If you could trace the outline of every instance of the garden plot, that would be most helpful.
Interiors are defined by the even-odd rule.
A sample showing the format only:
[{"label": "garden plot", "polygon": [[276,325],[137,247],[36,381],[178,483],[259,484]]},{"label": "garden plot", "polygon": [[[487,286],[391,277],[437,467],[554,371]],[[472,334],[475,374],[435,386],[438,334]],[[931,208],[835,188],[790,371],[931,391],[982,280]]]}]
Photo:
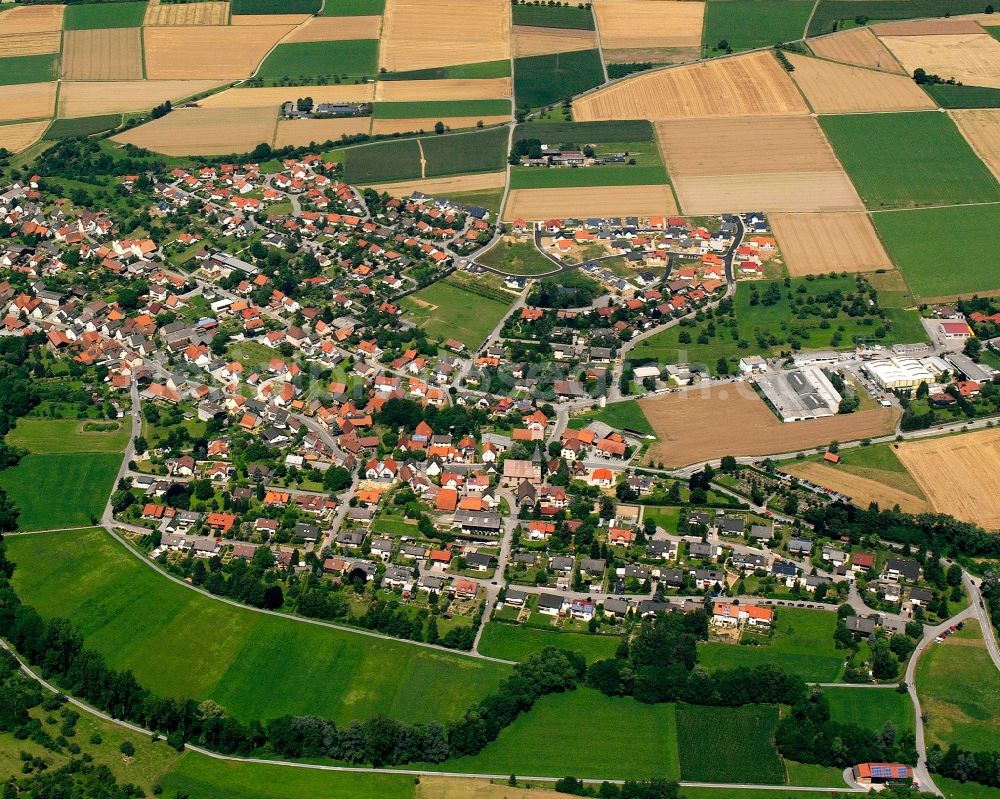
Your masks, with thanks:
[{"label": "garden plot", "polygon": [[131,144],[169,155],[221,155],[249,152],[262,143],[272,144],[278,117],[270,108],[243,109],[223,109],[195,108],[177,110],[167,115],[114,137],[116,141]]},{"label": "garden plot", "polygon": [[218,80],[162,81],[133,80],[129,81],[64,81],[60,87],[58,116],[71,118],[149,110],[167,100],[176,101],[208,91],[220,85]]},{"label": "garden plot", "polygon": [[862,67],[900,74],[905,73],[890,51],[875,36],[869,27],[852,29],[809,40],[808,45],[817,56],[835,61]]},{"label": "garden plot", "polygon": [[868,215],[862,212],[771,214],[769,220],[782,252],[791,277],[838,272],[860,272],[892,267],[892,262],[875,232]]},{"label": "garden plot", "polygon": [[143,77],[141,32],[140,28],[106,28],[65,31],[62,64],[62,78],[69,80],[96,80],[100,81],[141,79]]},{"label": "garden plot", "polygon": [[596,35],[593,30],[575,29],[565,29],[545,27],[514,26],[512,30],[513,54],[515,58],[588,50],[596,47]]},{"label": "garden plot", "polygon": [[183,26],[146,28],[144,37],[147,73],[147,77],[154,79],[203,79],[207,75],[220,80],[233,80],[248,77],[274,45],[292,30],[288,25],[263,25],[243,28],[228,26]]}]

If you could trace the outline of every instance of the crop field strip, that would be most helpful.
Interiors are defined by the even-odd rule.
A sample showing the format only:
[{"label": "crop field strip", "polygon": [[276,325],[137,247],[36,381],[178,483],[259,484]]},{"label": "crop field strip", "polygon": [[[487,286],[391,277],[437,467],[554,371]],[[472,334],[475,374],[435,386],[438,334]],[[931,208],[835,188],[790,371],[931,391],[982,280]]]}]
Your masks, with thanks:
[{"label": "crop field strip", "polygon": [[142,32],[140,28],[104,28],[68,31],[64,35],[62,66],[62,77],[67,80],[141,80],[143,75]]},{"label": "crop field strip", "polygon": [[50,5],[19,5],[0,14],[0,36],[14,35],[41,32],[58,32],[62,31],[64,13],[66,6],[59,4]]},{"label": "crop field strip", "polygon": [[291,28],[301,25],[310,19],[310,15],[294,14],[261,14],[239,15],[234,14],[230,17],[230,24],[234,26],[243,27],[266,26],[287,26]]},{"label": "crop field strip", "polygon": [[1000,109],[966,110],[951,111],[950,115],[961,133],[977,155],[1000,182]]},{"label": "crop field strip", "polygon": [[199,25],[227,25],[230,17],[230,3],[218,0],[206,0],[202,2],[188,3],[162,3],[157,0],[150,0],[146,10],[143,26]]},{"label": "crop field strip", "polygon": [[211,90],[221,85],[220,81],[212,80],[151,81],[147,80],[126,81],[63,81],[60,86],[57,116],[71,118],[113,113],[123,113],[148,110],[169,99],[174,102]]},{"label": "crop field strip", "polygon": [[168,155],[224,155],[251,151],[260,143],[270,144],[274,138],[278,120],[274,108],[202,108],[182,109],[113,137],[115,141],[129,143]]},{"label": "crop field strip", "polygon": [[0,122],[38,119],[51,117],[54,111],[56,96],[56,82],[41,82],[39,83],[8,85],[0,85]]},{"label": "crop field strip", "polygon": [[237,80],[251,75],[271,48],[293,29],[290,25],[265,25],[242,28],[231,26],[204,26],[151,27],[144,30],[144,43],[147,77],[151,79],[203,79],[206,74],[222,80]]},{"label": "crop field strip", "polygon": [[927,501],[887,484],[853,474],[828,465],[810,462],[794,462],[782,466],[783,471],[844,495],[851,498],[852,502],[858,506],[867,508],[872,502],[877,502],[882,509],[889,509],[898,505],[903,512],[916,514],[930,511],[930,506]]},{"label": "crop field strip", "polygon": [[510,190],[502,217],[509,222],[518,219],[537,221],[553,218],[668,215],[679,213],[673,195],[668,185],[656,185],[634,186],[627,185],[596,188],[570,188],[524,189]]},{"label": "crop field strip", "polygon": [[454,176],[385,183],[376,183],[368,184],[380,191],[385,191],[394,196],[405,197],[415,192],[421,192],[432,195],[452,196],[452,194],[484,191],[504,187],[507,172],[499,171]]},{"label": "crop field strip", "polygon": [[0,58],[58,53],[60,49],[61,35],[58,31],[48,31],[13,34],[5,34],[0,31]]},{"label": "crop field strip", "polygon": [[375,100],[383,102],[478,100],[489,100],[499,98],[509,98],[512,93],[512,79],[508,77],[487,79],[453,79],[402,81],[380,81],[375,84]]},{"label": "crop field strip", "polygon": [[34,122],[0,125],[0,147],[11,152],[19,152],[39,140],[50,123],[46,120]]},{"label": "crop field strip", "polygon": [[700,0],[594,0],[593,8],[601,38],[602,48],[611,49],[678,48],[693,50],[696,54],[700,50],[705,3]]},{"label": "crop field strip", "polygon": [[814,54],[822,58],[857,66],[898,74],[905,74],[905,71],[892,54],[878,39],[868,27],[851,29],[808,40],[807,44]]},{"label": "crop field strip", "polygon": [[518,58],[567,52],[589,50],[596,47],[596,34],[593,30],[577,29],[565,29],[542,27],[532,27],[515,25],[512,30],[512,48],[514,57]]},{"label": "crop field strip", "polygon": [[336,142],[343,136],[352,136],[369,133],[372,120],[368,117],[359,117],[355,118],[319,119],[279,120],[274,140],[274,148],[290,146],[300,147],[309,145],[311,142],[322,143],[328,140]]},{"label": "crop field strip", "polygon": [[306,42],[378,39],[381,31],[382,19],[378,16],[355,16],[353,17],[319,17],[313,18],[294,30],[287,38],[286,42]]},{"label": "crop field strip", "polygon": [[455,131],[476,128],[479,122],[486,126],[507,122],[510,118],[509,114],[502,115],[446,116],[436,116],[420,118],[402,118],[384,119],[376,118],[372,120],[371,131],[373,135],[390,135],[400,133],[433,133],[437,124],[442,123],[448,131]]},{"label": "crop field strip", "polygon": [[985,87],[1000,88],[1000,42],[985,32],[976,33],[918,36],[883,35],[880,40],[887,46],[910,73],[917,68],[923,68],[930,74],[936,74],[946,78],[954,78],[965,84]]},{"label": "crop field strip", "polygon": [[771,214],[769,220],[791,277],[834,272],[863,272],[892,268],[893,264],[878,237],[867,214],[860,212],[833,213]]},{"label": "crop field strip", "polygon": [[316,104],[328,102],[342,103],[371,102],[375,86],[366,82],[361,84],[336,84],[323,86],[238,88],[229,89],[201,100],[198,104],[203,108],[244,108],[267,107],[276,110],[283,102],[296,100],[301,97],[311,96]]},{"label": "crop field strip", "polygon": [[984,9],[981,0],[819,0],[809,24],[808,35],[815,36],[832,32],[837,21],[852,21],[859,15],[867,16],[871,20],[904,20],[925,17],[939,17],[981,13]]}]

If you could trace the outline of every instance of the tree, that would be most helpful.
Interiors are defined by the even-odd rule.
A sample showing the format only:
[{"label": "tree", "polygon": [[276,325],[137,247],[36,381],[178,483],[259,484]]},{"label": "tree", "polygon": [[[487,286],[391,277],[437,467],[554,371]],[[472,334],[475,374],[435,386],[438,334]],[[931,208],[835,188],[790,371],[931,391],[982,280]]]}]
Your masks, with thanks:
[{"label": "tree", "polygon": [[351,474],[346,468],[338,466],[333,466],[326,470],[323,476],[323,485],[326,490],[333,492],[343,491],[352,485],[353,480]]},{"label": "tree", "polygon": [[435,134],[442,135],[445,131],[445,124],[441,121],[435,122],[434,130]]},{"label": "tree", "polygon": [[120,745],[119,750],[125,757],[130,758],[134,756],[136,751],[134,745],[129,741],[125,741]]}]

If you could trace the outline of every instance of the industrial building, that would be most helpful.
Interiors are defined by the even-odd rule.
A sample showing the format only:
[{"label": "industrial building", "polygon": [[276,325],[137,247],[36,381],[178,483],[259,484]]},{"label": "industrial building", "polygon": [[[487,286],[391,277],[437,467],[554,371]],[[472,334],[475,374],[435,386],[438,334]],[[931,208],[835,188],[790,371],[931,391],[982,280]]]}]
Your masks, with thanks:
[{"label": "industrial building", "polygon": [[842,397],[819,367],[807,367],[786,372],[761,376],[754,381],[785,423],[832,416],[837,414]]},{"label": "industrial building", "polygon": [[943,373],[950,370],[950,365],[938,357],[918,358],[895,357],[865,362],[863,369],[883,390],[914,389],[922,383],[932,383]]}]

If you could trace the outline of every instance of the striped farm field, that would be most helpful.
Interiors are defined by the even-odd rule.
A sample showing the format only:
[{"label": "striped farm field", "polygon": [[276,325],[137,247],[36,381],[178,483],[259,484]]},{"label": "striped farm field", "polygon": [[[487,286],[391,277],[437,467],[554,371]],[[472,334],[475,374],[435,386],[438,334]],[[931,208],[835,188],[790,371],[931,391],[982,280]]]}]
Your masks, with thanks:
[{"label": "striped farm field", "polygon": [[143,24],[147,26],[194,25],[228,25],[230,10],[230,3],[214,0],[192,3],[162,3],[157,0],[150,0],[147,7]]},{"label": "striped farm field", "polygon": [[450,196],[454,194],[462,194],[503,188],[507,173],[501,171],[425,179],[376,184],[370,184],[380,192],[384,191],[395,197],[405,197],[417,191],[432,195]]},{"label": "striped farm field", "polygon": [[56,53],[60,50],[61,34],[57,31],[36,32],[15,34],[0,34],[0,58]]},{"label": "striped farm field", "polygon": [[600,32],[602,48],[612,49],[681,48],[692,50],[696,57],[701,45],[705,3],[697,0],[595,0],[593,8]]},{"label": "striped farm field", "polygon": [[208,80],[169,80],[163,81],[133,80],[129,81],[63,81],[60,88],[58,116],[71,118],[107,114],[149,110],[167,100],[174,102],[208,91],[220,85],[220,81]]},{"label": "striped farm field", "polygon": [[64,35],[62,66],[62,78],[69,80],[135,80],[143,78],[143,63],[141,29],[137,28],[104,28],[67,31]]},{"label": "striped farm field", "polygon": [[808,44],[813,53],[819,57],[842,63],[904,75],[904,70],[891,53],[875,36],[868,27],[862,27],[843,31],[809,40]]},{"label": "striped farm field", "polygon": [[338,103],[370,102],[373,98],[374,85],[367,83],[360,84],[335,84],[323,86],[289,87],[232,88],[198,101],[201,108],[252,108],[269,107],[276,111],[285,101],[294,101],[301,97],[307,96],[312,97],[315,103],[333,102]]},{"label": "striped farm field", "polygon": [[859,212],[830,213],[772,214],[769,219],[791,277],[836,272],[861,272],[892,268],[892,262],[877,235],[867,214]]},{"label": "striped farm field", "polygon": [[533,27],[517,25],[513,27],[512,37],[513,54],[515,58],[588,50],[596,47],[596,35],[593,30],[577,29],[565,29],[545,27]]},{"label": "striped farm field", "polygon": [[203,79],[208,75],[221,81],[245,78],[254,72],[263,58],[274,45],[293,28],[287,25],[244,26],[191,26],[151,27],[143,31],[147,73],[149,79]]}]

